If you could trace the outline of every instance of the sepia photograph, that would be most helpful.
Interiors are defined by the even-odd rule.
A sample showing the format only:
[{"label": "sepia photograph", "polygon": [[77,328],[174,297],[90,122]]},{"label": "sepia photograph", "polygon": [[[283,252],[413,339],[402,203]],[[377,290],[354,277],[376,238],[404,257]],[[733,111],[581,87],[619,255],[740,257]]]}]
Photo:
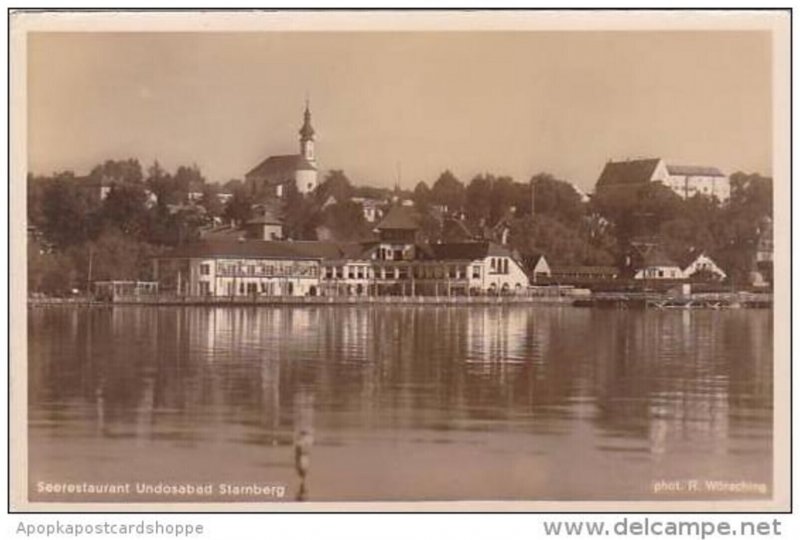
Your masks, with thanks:
[{"label": "sepia photograph", "polygon": [[10,19],[11,424],[11,509],[25,511],[475,511],[786,511],[790,503],[790,296],[789,11],[226,11],[120,12],[11,12]]}]

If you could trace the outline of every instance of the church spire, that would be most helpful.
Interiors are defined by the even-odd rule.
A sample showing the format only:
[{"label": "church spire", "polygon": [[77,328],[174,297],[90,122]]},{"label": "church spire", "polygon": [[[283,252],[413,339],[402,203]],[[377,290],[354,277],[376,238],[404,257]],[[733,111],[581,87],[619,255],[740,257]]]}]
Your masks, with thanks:
[{"label": "church spire", "polygon": [[313,140],[315,132],[311,124],[311,115],[308,98],[306,101],[306,105],[304,115],[304,122],[299,132],[301,136],[301,142],[304,141]]}]

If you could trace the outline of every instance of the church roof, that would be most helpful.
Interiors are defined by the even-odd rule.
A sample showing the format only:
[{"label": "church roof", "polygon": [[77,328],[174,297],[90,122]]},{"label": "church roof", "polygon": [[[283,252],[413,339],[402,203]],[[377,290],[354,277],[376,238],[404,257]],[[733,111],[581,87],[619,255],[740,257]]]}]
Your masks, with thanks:
[{"label": "church roof", "polygon": [[597,185],[599,187],[610,185],[646,183],[650,181],[657,166],[661,160],[657,158],[615,162],[607,162],[598,180]]},{"label": "church roof", "polygon": [[295,171],[300,170],[317,170],[316,166],[301,155],[297,154],[285,155],[271,156],[266,159],[247,173],[245,177],[256,176],[267,176],[274,173]]}]

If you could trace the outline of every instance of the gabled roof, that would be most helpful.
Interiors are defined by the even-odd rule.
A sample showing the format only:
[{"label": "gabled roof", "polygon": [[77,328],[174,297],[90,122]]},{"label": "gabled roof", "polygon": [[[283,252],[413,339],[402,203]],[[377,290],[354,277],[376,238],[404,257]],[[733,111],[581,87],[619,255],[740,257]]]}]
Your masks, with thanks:
[{"label": "gabled roof", "polygon": [[695,166],[671,165],[667,165],[667,170],[670,175],[689,176],[715,176],[724,177],[725,175],[716,167]]},{"label": "gabled roof", "polygon": [[326,260],[364,260],[370,258],[369,254],[376,243],[370,242],[341,242],[319,241],[294,241],[293,244],[298,251],[311,257]]},{"label": "gabled roof", "polygon": [[717,266],[719,266],[714,259],[708,252],[696,249],[692,249],[682,254],[677,258],[677,262],[682,269],[686,269],[699,258],[703,256],[707,257],[710,260]]},{"label": "gabled roof", "polygon": [[659,248],[655,247],[648,252],[643,258],[642,267],[678,267],[679,265]]},{"label": "gabled roof", "polygon": [[597,182],[597,187],[602,187],[612,185],[645,183],[650,181],[661,159],[657,158],[645,159],[616,162],[607,162]]},{"label": "gabled roof", "polygon": [[417,217],[414,211],[407,207],[403,206],[393,206],[377,226],[377,230],[385,230],[389,229],[396,230],[418,230],[419,228],[417,221]]},{"label": "gabled roof", "polygon": [[429,245],[433,258],[437,260],[475,260],[482,259],[489,256],[512,256],[511,252],[507,249],[500,245],[492,242],[462,242],[460,243],[442,243]]},{"label": "gabled roof", "polygon": [[245,176],[267,176],[275,173],[290,172],[300,170],[317,170],[316,166],[301,155],[297,154],[289,155],[270,156],[248,172]]}]

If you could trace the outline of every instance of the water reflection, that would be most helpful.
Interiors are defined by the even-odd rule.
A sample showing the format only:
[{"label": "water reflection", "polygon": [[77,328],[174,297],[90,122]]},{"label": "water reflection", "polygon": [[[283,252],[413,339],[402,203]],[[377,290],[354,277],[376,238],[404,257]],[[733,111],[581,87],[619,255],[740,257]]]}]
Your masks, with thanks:
[{"label": "water reflection", "polygon": [[770,312],[750,310],[673,312],[603,311],[562,308],[434,308],[428,307],[262,308],[146,308],[38,309],[29,311],[29,378],[31,482],[42,475],[115,478],[165,474],[188,479],[256,479],[297,484],[297,499],[311,498],[308,481],[313,468],[315,499],[470,498],[636,498],[647,494],[651,478],[709,476],[771,483],[772,319]]}]

